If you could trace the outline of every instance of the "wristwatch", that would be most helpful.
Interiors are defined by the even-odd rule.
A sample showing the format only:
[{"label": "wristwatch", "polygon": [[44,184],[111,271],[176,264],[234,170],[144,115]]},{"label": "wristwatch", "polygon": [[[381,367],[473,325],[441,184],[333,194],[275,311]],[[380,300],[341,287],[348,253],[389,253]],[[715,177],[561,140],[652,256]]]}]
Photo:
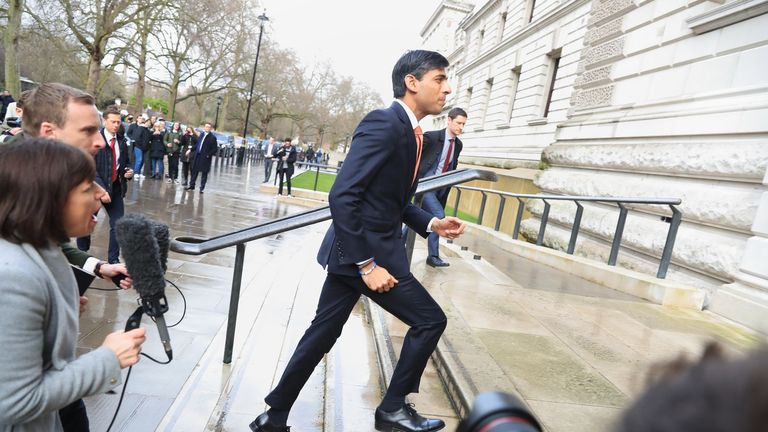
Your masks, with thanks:
[{"label": "wristwatch", "polygon": [[100,261],[95,265],[94,270],[94,274],[98,277],[103,279],[104,278],[100,271],[103,264],[106,264],[106,262]]}]

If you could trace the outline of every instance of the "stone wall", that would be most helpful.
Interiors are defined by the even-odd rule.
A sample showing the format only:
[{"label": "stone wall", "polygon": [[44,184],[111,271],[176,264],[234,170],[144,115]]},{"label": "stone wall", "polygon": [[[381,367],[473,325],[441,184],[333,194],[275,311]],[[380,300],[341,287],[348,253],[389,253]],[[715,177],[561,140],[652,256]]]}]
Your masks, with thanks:
[{"label": "stone wall", "polygon": [[[559,124],[555,142],[544,150],[543,159],[550,167],[535,182],[543,191],[564,194],[661,197],[682,197],[683,222],[673,256],[670,278],[682,278],[697,284],[717,299],[719,286],[749,279],[749,290],[762,290],[750,277],[768,281],[768,263],[756,271],[754,256],[768,257],[768,243],[762,230],[768,215],[765,179],[768,163],[768,24],[764,0],[705,1],[663,0],[595,0],[592,7],[567,119]],[[668,225],[658,220],[669,212],[662,208],[647,206],[634,208],[627,223],[620,264],[648,271],[656,267]],[[583,254],[606,255],[618,212],[615,207],[585,205]],[[559,226],[547,231],[546,242],[557,247],[570,227],[573,210],[554,205],[550,216]],[[525,232],[533,236],[538,232],[538,221],[534,218],[526,222]]]}]

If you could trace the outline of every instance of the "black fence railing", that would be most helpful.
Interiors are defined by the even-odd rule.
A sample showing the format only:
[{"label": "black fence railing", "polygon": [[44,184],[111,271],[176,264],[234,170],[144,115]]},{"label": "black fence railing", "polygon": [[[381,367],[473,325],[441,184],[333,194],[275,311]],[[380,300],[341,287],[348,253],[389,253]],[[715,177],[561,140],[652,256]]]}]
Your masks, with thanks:
[{"label": "black fence railing", "polygon": [[[331,219],[330,207],[326,206],[321,208],[311,210],[291,215],[237,231],[206,239],[191,237],[178,237],[171,241],[170,249],[175,252],[192,255],[198,255],[222,249],[227,247],[236,246],[235,262],[230,299],[224,357],[224,363],[231,363],[241,287],[246,243],[266,237],[321,222]],[[496,176],[493,172],[471,169],[463,169],[446,173],[439,176],[422,179],[419,183],[416,194],[420,196],[425,192],[446,188],[458,184],[474,180],[483,180],[496,181]]]},{"label": "black fence railing", "polygon": [[567,253],[573,255],[580,228],[583,211],[582,202],[593,202],[615,204],[619,207],[619,215],[608,260],[608,265],[615,266],[619,251],[627,217],[629,210],[625,204],[666,205],[671,209],[671,216],[663,216],[661,220],[670,224],[665,245],[661,254],[657,277],[662,279],[666,277],[678,229],[682,219],[682,214],[676,206],[681,204],[681,199],[677,198],[612,197],[548,195],[536,194],[520,194],[466,186],[454,186],[456,193],[452,215],[456,216],[463,191],[474,191],[482,194],[477,223],[482,224],[487,200],[489,194],[498,195],[500,199],[494,229],[499,231],[507,198],[514,198],[519,202],[512,237],[518,239],[522,219],[526,204],[525,199],[538,199],[544,201],[544,209],[540,217],[541,221],[536,244],[542,245],[549,218],[550,206],[549,201],[573,201],[576,207]]}]

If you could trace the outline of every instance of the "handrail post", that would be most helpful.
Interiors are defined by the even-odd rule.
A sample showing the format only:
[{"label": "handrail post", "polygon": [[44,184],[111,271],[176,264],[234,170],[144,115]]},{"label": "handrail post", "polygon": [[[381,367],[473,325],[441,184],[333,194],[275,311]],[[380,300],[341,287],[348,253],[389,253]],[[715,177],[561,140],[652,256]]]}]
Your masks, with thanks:
[{"label": "handrail post", "polygon": [[[318,180],[319,176],[319,171],[320,167],[318,165],[316,168],[316,173],[315,180],[314,184],[313,191],[317,191]],[[311,167],[310,168],[311,170]]]},{"label": "handrail post", "polygon": [[550,209],[550,204],[544,198],[542,201],[544,202],[545,208],[541,218],[541,222],[539,232],[536,243],[539,246],[543,244],[544,235],[546,227],[548,221],[548,217]]},{"label": "handrail post", "polygon": [[456,192],[456,197],[454,205],[453,216],[457,217],[459,206],[460,199],[461,195],[461,189],[457,188],[455,188]]},{"label": "handrail post", "polygon": [[659,268],[657,274],[657,278],[664,279],[666,276],[669,265],[671,261],[672,253],[678,229],[682,219],[682,213],[673,205],[669,205],[673,213],[666,241],[661,258]]},{"label": "handrail post", "polygon": [[229,308],[229,312],[227,324],[227,330],[225,344],[225,349],[223,363],[230,364],[232,360],[233,349],[238,310],[244,261],[245,248],[245,244],[241,243],[236,245],[236,254]]},{"label": "handrail post", "polygon": [[[413,252],[415,243],[415,236],[416,234],[410,227],[407,231],[406,244],[406,248],[407,258],[409,265],[412,261]],[[414,205],[418,207],[422,207],[423,199],[423,194],[419,194],[414,197]]]},{"label": "handrail post", "polygon": [[513,232],[513,239],[518,239],[520,227],[525,206],[525,202],[521,198],[517,197],[516,198],[518,202],[518,206],[514,229]]},{"label": "handrail post", "polygon": [[608,265],[612,266],[616,266],[617,257],[619,252],[621,240],[623,235],[628,210],[623,204],[619,202],[618,205],[620,209],[620,213],[619,218],[617,222],[616,230],[612,244],[609,258]]},{"label": "handrail post", "polygon": [[577,207],[575,215],[567,252],[569,254],[573,254],[575,249],[576,242],[580,227],[581,220],[583,212],[583,207],[578,201],[574,201]]},{"label": "handrail post", "polygon": [[505,205],[505,197],[502,195],[500,195],[500,200],[495,227],[495,231],[499,231],[503,213]]},{"label": "handrail post", "polygon": [[482,225],[483,218],[487,199],[487,195],[485,191],[481,191],[482,197],[480,207],[477,224]]}]

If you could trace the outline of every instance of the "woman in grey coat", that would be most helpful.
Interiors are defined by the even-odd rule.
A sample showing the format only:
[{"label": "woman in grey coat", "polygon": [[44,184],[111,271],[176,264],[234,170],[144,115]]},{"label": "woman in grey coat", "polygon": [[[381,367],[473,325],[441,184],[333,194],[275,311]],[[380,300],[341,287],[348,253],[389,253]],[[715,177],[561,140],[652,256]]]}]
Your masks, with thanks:
[{"label": "woman in grey coat", "polygon": [[95,226],[100,194],[93,185],[95,170],[93,159],[78,149],[53,140],[32,139],[0,147],[0,272],[0,388],[0,431],[63,431],[58,410],[86,396],[105,392],[121,383],[120,369],[137,363],[145,329],[113,333],[107,336],[102,346],[77,358],[75,351],[78,334],[78,309],[83,309],[88,299],[80,298],[72,271],[58,245],[69,238],[90,234]]}]

